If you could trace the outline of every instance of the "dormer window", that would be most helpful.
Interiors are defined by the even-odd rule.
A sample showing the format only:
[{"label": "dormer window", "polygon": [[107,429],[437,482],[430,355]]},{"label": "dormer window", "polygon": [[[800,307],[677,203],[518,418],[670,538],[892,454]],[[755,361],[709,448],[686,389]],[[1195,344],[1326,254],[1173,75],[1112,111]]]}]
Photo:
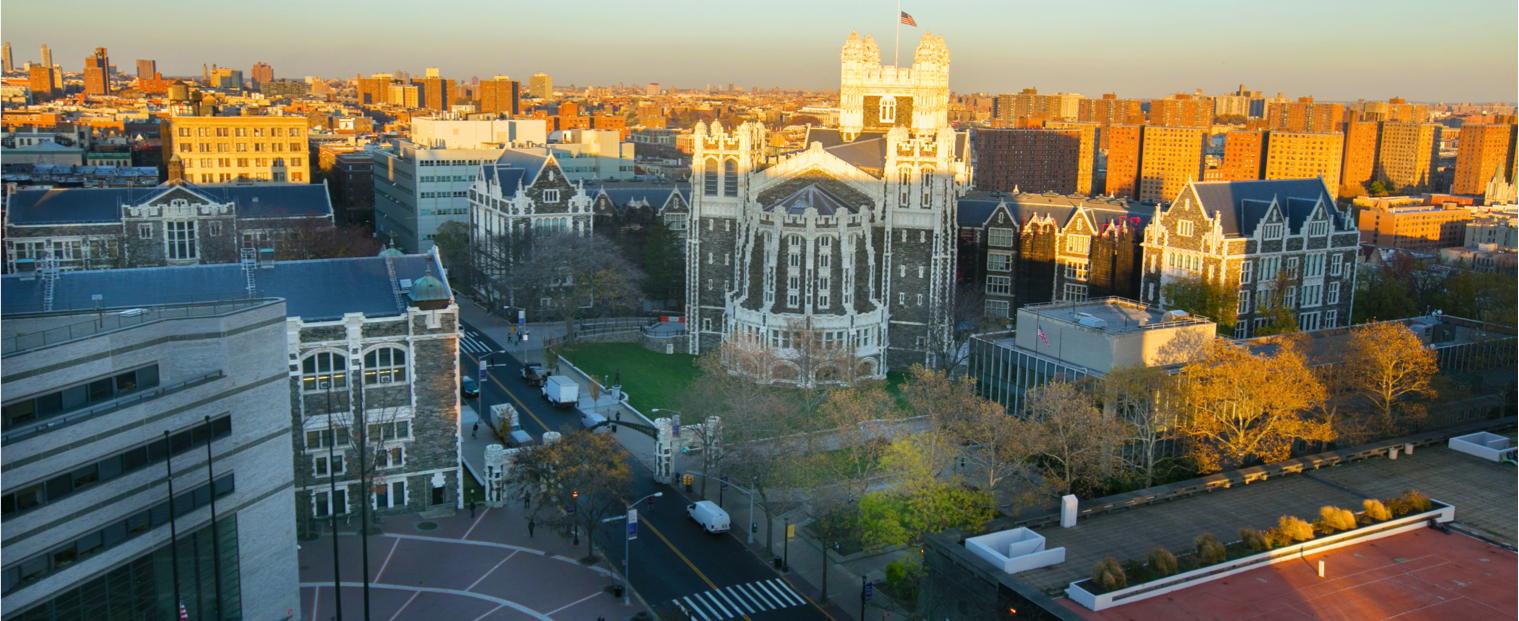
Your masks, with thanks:
[{"label": "dormer window", "polygon": [[1316,237],[1325,236],[1328,232],[1328,221],[1317,221],[1310,224],[1310,235]]},{"label": "dormer window", "polygon": [[542,198],[545,203],[559,203],[559,190],[555,189],[550,190],[544,190],[542,194]]},{"label": "dormer window", "polygon": [[1194,222],[1186,220],[1184,220],[1177,223],[1177,235],[1184,237],[1191,237],[1194,233]]},{"label": "dormer window", "polygon": [[1263,239],[1270,240],[1275,240],[1283,238],[1283,225],[1279,223],[1275,223],[1264,225],[1262,235]]},{"label": "dormer window", "polygon": [[883,97],[880,101],[879,118],[880,122],[885,123],[895,123],[896,111],[896,97]]}]

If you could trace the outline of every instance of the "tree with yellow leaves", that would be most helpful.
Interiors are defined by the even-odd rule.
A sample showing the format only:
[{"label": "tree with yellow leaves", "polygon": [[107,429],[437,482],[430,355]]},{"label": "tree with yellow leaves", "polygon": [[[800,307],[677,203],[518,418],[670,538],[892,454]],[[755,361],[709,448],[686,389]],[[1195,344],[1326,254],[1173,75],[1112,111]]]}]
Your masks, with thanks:
[{"label": "tree with yellow leaves", "polygon": [[1357,326],[1345,346],[1345,374],[1352,389],[1370,403],[1377,425],[1385,433],[1397,433],[1417,424],[1424,414],[1424,409],[1406,401],[1417,396],[1434,397],[1436,393],[1431,384],[1439,368],[1434,352],[1425,348],[1419,337],[1400,322],[1382,322]]},{"label": "tree with yellow leaves", "polygon": [[1315,415],[1316,408],[1326,398],[1325,389],[1307,366],[1306,360],[1291,341],[1280,341],[1275,355],[1255,354],[1241,346],[1225,342],[1217,343],[1208,358],[1188,365],[1183,372],[1187,380],[1184,390],[1188,408],[1181,430],[1190,440],[1189,455],[1202,473],[1247,465],[1253,461],[1272,462],[1288,458],[1294,441],[1331,441],[1335,436],[1332,426]]}]

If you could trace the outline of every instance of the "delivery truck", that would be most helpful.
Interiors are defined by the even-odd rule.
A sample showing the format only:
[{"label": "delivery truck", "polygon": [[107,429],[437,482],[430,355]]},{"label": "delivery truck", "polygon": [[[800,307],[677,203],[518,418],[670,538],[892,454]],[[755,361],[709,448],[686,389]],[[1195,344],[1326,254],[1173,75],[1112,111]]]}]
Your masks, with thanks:
[{"label": "delivery truck", "polygon": [[572,380],[563,376],[548,376],[544,381],[541,389],[543,398],[556,408],[571,408],[578,404],[578,385]]}]

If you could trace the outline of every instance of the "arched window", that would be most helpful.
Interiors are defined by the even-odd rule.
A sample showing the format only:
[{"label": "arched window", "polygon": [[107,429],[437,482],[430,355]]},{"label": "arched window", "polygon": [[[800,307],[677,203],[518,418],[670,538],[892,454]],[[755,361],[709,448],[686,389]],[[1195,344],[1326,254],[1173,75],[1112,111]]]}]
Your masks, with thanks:
[{"label": "arched window", "polygon": [[709,196],[717,196],[719,184],[718,167],[717,158],[708,158],[703,168],[704,178],[704,195]]},{"label": "arched window", "polygon": [[393,347],[381,347],[367,353],[364,358],[364,365],[363,376],[365,385],[370,385],[405,382],[407,377],[406,350]]},{"label": "arched window", "polygon": [[313,354],[305,358],[302,364],[302,391],[320,391],[342,389],[347,387],[346,379],[346,359],[342,353],[324,351]]},{"label": "arched window", "polygon": [[899,207],[908,207],[910,200],[910,194],[911,172],[911,168],[905,166],[899,169]]},{"label": "arched window", "polygon": [[738,180],[736,160],[728,159],[723,162],[724,190],[723,196],[728,197],[736,197],[738,194]]},{"label": "arched window", "polygon": [[880,101],[879,118],[880,122],[885,123],[895,123],[896,101],[896,97],[883,97]]},{"label": "arched window", "polygon": [[921,206],[926,209],[931,208],[932,204],[932,192],[933,168],[923,168],[921,175],[922,201]]}]

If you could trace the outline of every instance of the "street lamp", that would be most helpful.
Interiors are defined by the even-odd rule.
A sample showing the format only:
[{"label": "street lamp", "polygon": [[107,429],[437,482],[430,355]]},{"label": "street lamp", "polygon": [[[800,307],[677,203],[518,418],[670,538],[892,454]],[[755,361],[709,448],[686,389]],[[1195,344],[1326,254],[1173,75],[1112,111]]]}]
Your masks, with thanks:
[{"label": "street lamp", "polygon": [[[625,547],[624,560],[624,586],[623,607],[630,606],[629,594],[631,587],[630,573],[631,567],[629,542],[631,533],[625,531],[624,536]],[[609,522],[621,519],[625,520],[632,516],[636,516],[636,505],[641,501],[662,496],[662,492],[656,492],[628,503],[625,508],[629,511],[621,518],[615,517],[604,519],[603,522]]]}]

